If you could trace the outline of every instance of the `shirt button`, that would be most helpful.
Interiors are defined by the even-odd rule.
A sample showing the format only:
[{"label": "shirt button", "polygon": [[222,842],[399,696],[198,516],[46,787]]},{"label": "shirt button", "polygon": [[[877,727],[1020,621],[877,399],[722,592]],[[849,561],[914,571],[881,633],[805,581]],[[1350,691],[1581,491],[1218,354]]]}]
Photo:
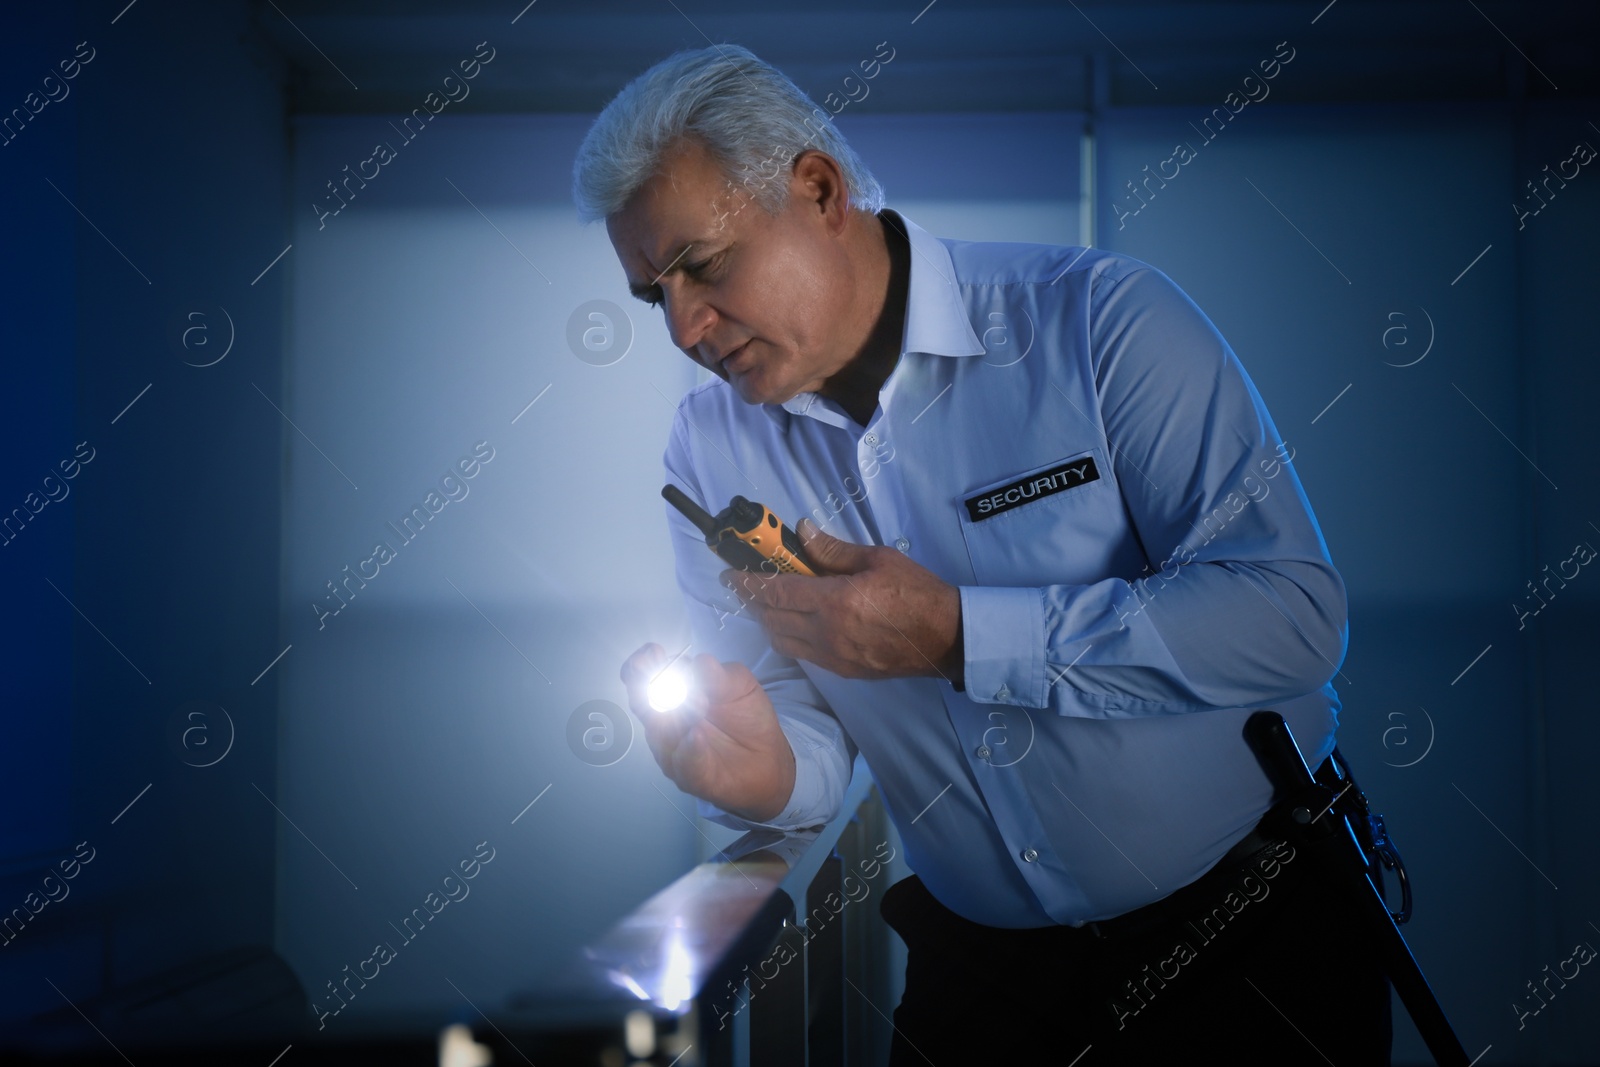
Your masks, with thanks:
[{"label": "shirt button", "polygon": [[896,548],[903,553],[908,552],[911,545],[910,540],[902,536],[896,539],[894,543]]},{"label": "shirt button", "polygon": [[868,432],[864,435],[863,439],[866,444],[874,446],[878,443],[878,439],[875,433]]},{"label": "shirt button", "polygon": [[1032,848],[1028,848],[1022,852],[1021,857],[1027,862],[1034,862],[1037,858],[1038,854],[1036,850]]},{"label": "shirt button", "polygon": [[998,700],[1006,700],[1010,695],[1010,691],[1008,685],[1002,684],[995,694],[995,698]]},{"label": "shirt button", "polygon": [[986,745],[981,745],[975,749],[975,754],[977,758],[987,761],[990,757],[992,753],[991,749]]}]

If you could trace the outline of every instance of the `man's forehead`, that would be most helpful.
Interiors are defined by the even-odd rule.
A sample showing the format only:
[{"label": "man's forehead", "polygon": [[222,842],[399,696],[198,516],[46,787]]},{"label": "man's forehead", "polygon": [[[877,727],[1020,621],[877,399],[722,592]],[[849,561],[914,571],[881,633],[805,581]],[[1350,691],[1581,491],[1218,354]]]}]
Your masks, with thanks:
[{"label": "man's forehead", "polygon": [[635,263],[642,269],[665,270],[669,263],[683,254],[686,248],[692,253],[695,248],[707,245],[714,239],[715,228],[708,219],[705,224],[695,225],[692,220],[674,219],[670,220],[651,220],[624,228],[617,246],[627,263]]},{"label": "man's forehead", "polygon": [[639,269],[663,270],[686,251],[714,242],[727,228],[727,212],[717,206],[731,191],[731,184],[705,151],[696,146],[670,151],[655,172],[618,213],[607,220],[608,229],[625,261],[636,260]]}]

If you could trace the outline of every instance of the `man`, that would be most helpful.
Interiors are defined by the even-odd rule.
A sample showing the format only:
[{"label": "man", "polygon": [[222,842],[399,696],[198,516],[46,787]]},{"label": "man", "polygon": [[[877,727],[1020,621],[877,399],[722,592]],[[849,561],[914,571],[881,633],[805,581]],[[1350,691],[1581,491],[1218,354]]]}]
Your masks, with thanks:
[{"label": "man", "polygon": [[1347,641],[1345,593],[1282,441],[1245,371],[1210,322],[1164,274],[1131,258],[1089,249],[940,241],[884,206],[881,188],[831,124],[787,78],[740,47],[718,46],[673,56],[628,85],[594,122],[575,163],[574,194],[585,219],[603,219],[633,293],[661,309],[674,344],[718,377],[684,396],[664,456],[667,478],[713,513],[741,493],[798,525],[822,577],[748,575],[726,569],[687,520],[668,509],[680,584],[691,610],[696,694],[682,712],[653,713],[644,688],[670,658],[658,644],[638,649],[621,672],[658,764],[712,819],[732,827],[801,828],[836,813],[857,750],[865,754],[916,873],[888,890],[881,911],[910,949],[891,1062],[1008,1062],[1030,1054],[1103,1063],[1168,1062],[1220,1044],[1229,1063],[1388,1063],[1388,984],[1290,847],[1255,834],[1272,792],[1240,733],[1251,710],[1271,706],[1286,716],[1313,767],[1332,751],[1338,701],[1331,683]]}]

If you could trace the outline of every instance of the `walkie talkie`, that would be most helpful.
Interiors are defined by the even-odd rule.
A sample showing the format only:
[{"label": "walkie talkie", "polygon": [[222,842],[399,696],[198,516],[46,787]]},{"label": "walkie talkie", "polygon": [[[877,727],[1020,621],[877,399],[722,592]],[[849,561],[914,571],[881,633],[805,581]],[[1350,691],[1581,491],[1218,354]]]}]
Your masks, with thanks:
[{"label": "walkie talkie", "polygon": [[815,568],[806,557],[800,538],[769,509],[740,495],[734,495],[726,508],[713,517],[673,484],[667,484],[662,491],[663,497],[681,512],[704,534],[707,545],[724,561],[739,570],[817,576]]}]

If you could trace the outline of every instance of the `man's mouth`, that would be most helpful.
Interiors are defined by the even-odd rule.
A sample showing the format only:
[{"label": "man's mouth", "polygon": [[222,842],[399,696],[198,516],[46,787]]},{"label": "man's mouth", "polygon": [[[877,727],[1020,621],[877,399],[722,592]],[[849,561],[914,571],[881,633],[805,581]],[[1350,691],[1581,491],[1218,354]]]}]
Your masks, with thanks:
[{"label": "man's mouth", "polygon": [[732,351],[721,360],[720,367],[724,374],[736,373],[747,369],[750,359],[748,351],[749,342],[745,342]]}]

